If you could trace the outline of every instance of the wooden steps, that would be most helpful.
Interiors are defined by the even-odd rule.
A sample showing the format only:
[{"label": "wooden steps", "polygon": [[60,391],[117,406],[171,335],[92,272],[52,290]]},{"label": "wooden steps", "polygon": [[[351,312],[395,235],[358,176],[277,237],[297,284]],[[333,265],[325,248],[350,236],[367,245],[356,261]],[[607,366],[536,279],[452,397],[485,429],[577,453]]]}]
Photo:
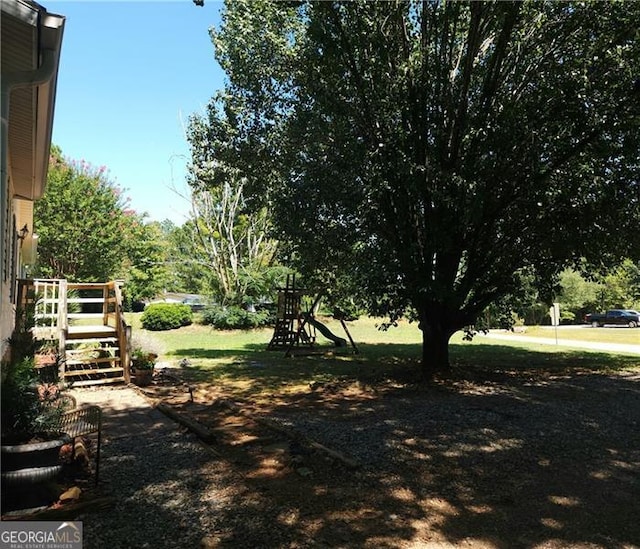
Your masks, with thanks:
[{"label": "wooden steps", "polygon": [[59,378],[76,386],[128,382],[130,378],[129,365],[129,345],[130,329],[125,322],[122,310],[121,282],[115,281],[103,283],[73,283],[60,279],[48,280],[19,280],[19,302],[24,310],[33,308],[36,325],[33,332],[35,340],[46,339],[57,342],[60,361]]},{"label": "wooden steps", "polygon": [[125,382],[125,372],[121,363],[119,343],[116,330],[110,326],[98,325],[82,325],[80,326],[70,326],[67,331],[67,336],[65,342],[65,366],[63,376],[65,381],[70,382],[75,386],[82,386],[109,383]]}]

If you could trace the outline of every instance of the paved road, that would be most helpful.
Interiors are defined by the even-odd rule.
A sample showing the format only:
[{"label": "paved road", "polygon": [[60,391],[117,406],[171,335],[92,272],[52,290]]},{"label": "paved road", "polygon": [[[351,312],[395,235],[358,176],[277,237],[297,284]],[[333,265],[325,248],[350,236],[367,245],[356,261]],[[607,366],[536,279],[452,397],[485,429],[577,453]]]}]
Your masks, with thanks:
[{"label": "paved road", "polygon": [[[508,341],[517,341],[548,345],[556,345],[565,347],[621,354],[625,354],[640,355],[640,345],[607,343],[572,340],[560,338],[562,330],[560,330],[560,336],[556,341],[555,337],[533,337],[502,331],[492,331],[487,334],[478,334],[478,337],[486,337],[492,339],[498,339]],[[640,339],[640,329],[639,331],[639,341]]]}]

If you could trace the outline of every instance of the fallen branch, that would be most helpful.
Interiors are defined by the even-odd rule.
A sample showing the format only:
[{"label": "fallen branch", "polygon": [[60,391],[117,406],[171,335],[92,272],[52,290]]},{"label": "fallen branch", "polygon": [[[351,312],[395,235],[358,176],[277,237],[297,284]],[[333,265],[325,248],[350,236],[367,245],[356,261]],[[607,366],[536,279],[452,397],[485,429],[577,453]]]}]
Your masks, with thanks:
[{"label": "fallen branch", "polygon": [[161,402],[156,405],[157,409],[178,423],[186,427],[200,438],[203,442],[210,443],[214,442],[215,438],[214,434],[201,424],[185,415],[176,411],[165,403]]}]

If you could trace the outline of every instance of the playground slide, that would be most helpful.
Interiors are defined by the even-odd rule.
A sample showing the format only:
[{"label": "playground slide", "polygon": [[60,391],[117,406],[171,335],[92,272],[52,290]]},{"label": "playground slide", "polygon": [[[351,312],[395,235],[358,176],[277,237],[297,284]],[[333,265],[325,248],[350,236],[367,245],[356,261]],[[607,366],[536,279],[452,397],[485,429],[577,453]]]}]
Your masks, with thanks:
[{"label": "playground slide", "polygon": [[316,328],[323,336],[332,341],[333,341],[336,347],[344,347],[347,345],[347,341],[343,338],[337,336],[325,325],[312,317],[308,317],[307,320],[308,323]]}]

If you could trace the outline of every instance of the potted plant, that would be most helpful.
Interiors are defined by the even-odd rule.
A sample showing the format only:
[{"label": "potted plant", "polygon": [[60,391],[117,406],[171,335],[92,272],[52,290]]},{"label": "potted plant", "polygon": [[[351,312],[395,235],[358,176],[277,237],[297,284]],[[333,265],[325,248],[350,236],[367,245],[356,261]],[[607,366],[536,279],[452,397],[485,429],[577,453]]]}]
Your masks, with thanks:
[{"label": "potted plant", "polygon": [[140,348],[134,348],[131,354],[132,366],[136,385],[141,386],[147,386],[151,384],[155,365],[158,355],[152,352],[146,351]]},{"label": "potted plant", "polygon": [[159,355],[159,342],[149,334],[144,331],[137,331],[132,334],[131,343],[131,352],[130,352],[132,372],[134,375],[134,383],[139,386],[146,386],[150,385],[153,379],[154,368]]},{"label": "potted plant", "polygon": [[[42,383],[34,366],[33,357],[21,356],[17,352],[17,360],[11,360],[2,365],[0,452],[2,456],[1,471],[3,507],[25,508],[25,501],[44,503],[39,500],[47,497],[48,491],[43,488],[44,483],[54,479],[63,468],[59,458],[62,447],[72,441],[69,436],[60,432],[60,418],[67,408],[66,403],[56,383]],[[25,490],[27,486],[32,490]]]}]

